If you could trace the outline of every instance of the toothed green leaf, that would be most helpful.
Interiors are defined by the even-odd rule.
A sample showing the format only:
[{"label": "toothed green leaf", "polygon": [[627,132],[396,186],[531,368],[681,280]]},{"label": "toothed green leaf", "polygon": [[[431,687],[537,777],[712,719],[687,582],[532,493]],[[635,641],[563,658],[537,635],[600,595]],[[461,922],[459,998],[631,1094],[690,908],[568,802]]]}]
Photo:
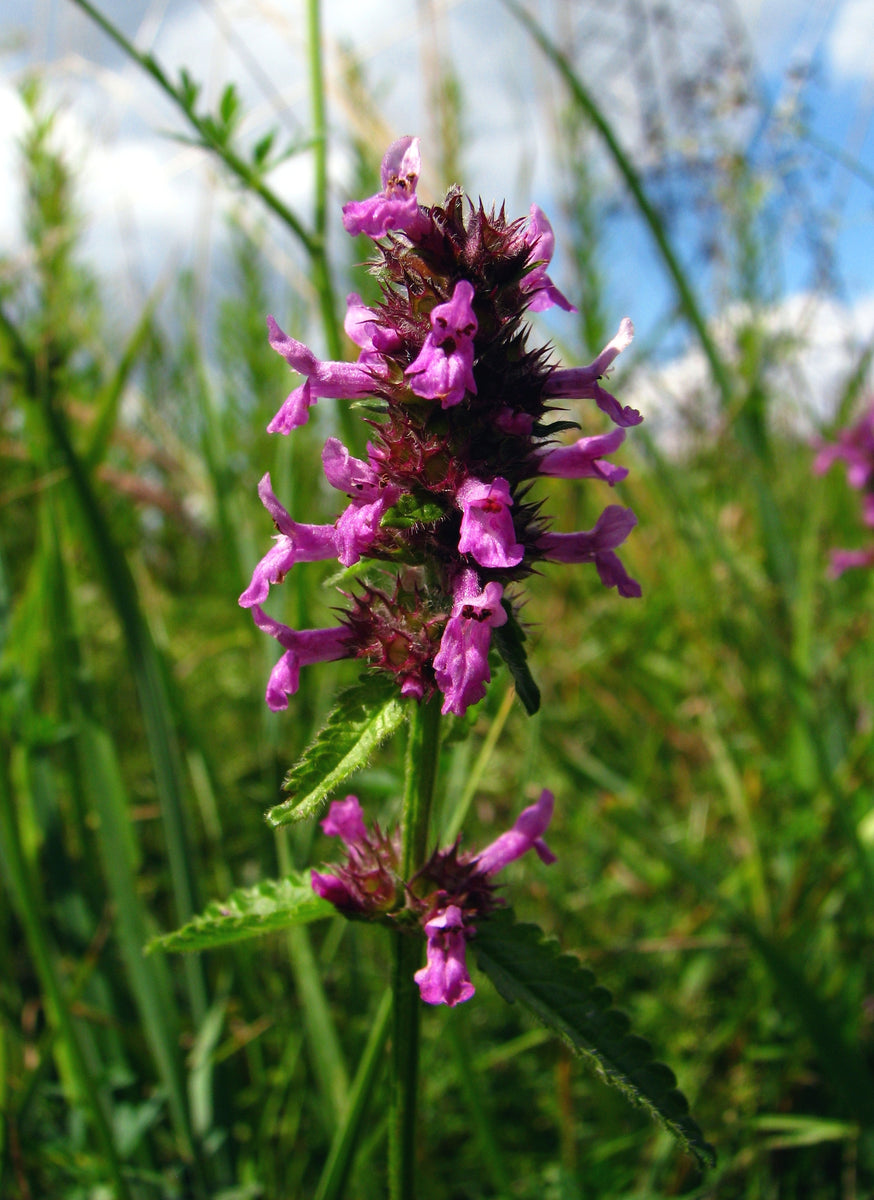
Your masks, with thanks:
[{"label": "toothed green leaf", "polygon": [[518,696],[529,715],[534,715],[540,708],[540,691],[530,672],[524,647],[525,635],[514,614],[510,605],[506,602],[502,602],[508,618],[506,624],[493,628],[492,635],[494,644],[507,665],[513,678]]},{"label": "toothed green leaf", "polygon": [[366,680],[341,693],[325,725],[286,777],[283,790],[291,793],[289,799],[269,810],[265,819],[274,826],[300,821],[317,813],[326,801],[347,778],[366,765],[373,753],[405,720],[407,708],[392,680],[375,677]]},{"label": "toothed green leaf", "polygon": [[520,1002],[579,1055],[589,1058],[602,1078],[663,1123],[704,1166],[714,1166],[715,1154],[689,1113],[686,1099],[677,1088],[672,1070],[654,1060],[650,1043],[630,1032],[630,1019],[613,1007],[611,995],[576,958],[562,953],[557,943],[548,939],[537,926],[516,923],[510,909],[504,909],[478,924],[476,936],[471,943],[480,966],[506,1000]]},{"label": "toothed green leaf", "polygon": [[204,911],[178,930],[152,939],[146,950],[162,949],[168,951],[195,951],[213,948],[336,915],[336,908],[313,891],[308,874],[293,874],[283,879],[263,881],[251,888],[234,890],[226,900],[211,902]]}]

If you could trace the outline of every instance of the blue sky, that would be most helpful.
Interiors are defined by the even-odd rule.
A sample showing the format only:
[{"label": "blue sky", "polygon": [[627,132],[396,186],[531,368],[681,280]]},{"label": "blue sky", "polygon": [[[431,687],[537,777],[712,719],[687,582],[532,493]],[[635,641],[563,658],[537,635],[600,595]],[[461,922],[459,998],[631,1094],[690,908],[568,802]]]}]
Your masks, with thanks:
[{"label": "blue sky", "polygon": [[[781,265],[775,305],[806,295],[813,283],[809,236],[834,244],[836,273],[829,318],[839,333],[853,323],[856,339],[874,334],[874,0],[741,0],[737,5],[706,0],[670,0],[671,26],[649,28],[655,52],[637,59],[642,32],[617,16],[614,4],[554,0],[535,7],[564,46],[575,46],[583,75],[645,173],[657,165],[647,147],[638,64],[656,63],[650,91],[655,96],[720,53],[712,83],[717,102],[725,104],[732,69],[749,50],[761,117],[724,123],[739,148],[751,147],[776,215]],[[219,260],[233,191],[203,154],[165,136],[181,124],[152,83],[128,63],[68,0],[3,0],[0,36],[0,173],[13,180],[14,142],[22,126],[15,86],[26,70],[41,70],[49,97],[63,107],[60,129],[67,152],[80,172],[80,205],[87,219],[89,257],[134,308],[156,277],[171,275],[183,263],[204,267]],[[465,101],[464,186],[487,200],[507,198],[510,213],[523,215],[535,199],[560,223],[562,176],[556,128],[563,99],[544,63],[498,0],[368,0],[322,0],[332,127],[388,140],[407,131],[422,135],[424,197],[437,198],[447,181],[436,178],[427,158],[433,123],[425,86],[430,61],[443,54],[457,73]],[[239,85],[248,114],[244,132],[252,139],[276,123],[292,138],[306,131],[308,119],[303,0],[105,0],[101,7],[142,47],[153,51],[173,75],[185,65],[214,99],[230,78]],[[609,227],[605,245],[609,312],[617,318],[631,311],[641,331],[656,330],[669,295],[646,233],[636,222],[621,218]],[[377,100],[371,112],[354,107],[338,86],[341,45],[352,46]],[[690,263],[701,231],[691,195],[668,177],[661,183],[675,199],[675,237]],[[306,214],[310,191],[309,162],[303,155],[278,170],[271,183],[293,207]],[[0,190],[0,248],[15,257],[21,200],[10,185]],[[345,198],[350,165],[340,136],[330,163],[338,200]],[[301,273],[293,249],[282,238],[275,245],[275,263],[290,279]],[[682,107],[674,101],[664,107],[676,116],[675,140],[682,142]],[[605,200],[611,200],[611,177],[598,175]],[[553,275],[562,281],[561,239]]]}]

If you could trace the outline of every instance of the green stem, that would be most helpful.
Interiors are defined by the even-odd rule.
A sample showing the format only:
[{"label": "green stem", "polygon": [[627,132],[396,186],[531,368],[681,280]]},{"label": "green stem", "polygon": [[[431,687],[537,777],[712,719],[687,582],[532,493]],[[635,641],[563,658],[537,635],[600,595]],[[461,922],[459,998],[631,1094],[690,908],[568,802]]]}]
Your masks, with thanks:
[{"label": "green stem", "polygon": [[[421,1003],[413,976],[421,961],[421,944],[418,938],[400,933],[394,935],[392,986],[394,1002],[393,1011],[391,1101],[389,1149],[389,1194],[392,1200],[415,1200],[414,1178],[416,1137],[416,1110],[418,1094],[418,1056]],[[408,881],[425,861],[428,845],[430,814],[437,772],[439,742],[440,696],[417,706],[412,711],[406,761],[402,835],[402,877]]]},{"label": "green stem", "polygon": [[313,282],[320,299],[322,320],[329,354],[332,359],[338,360],[343,356],[333,288],[326,249],[328,185],[327,168],[327,129],[322,61],[322,42],[320,28],[320,0],[309,0],[307,7],[311,99],[315,177],[314,212],[315,238],[312,258]]}]

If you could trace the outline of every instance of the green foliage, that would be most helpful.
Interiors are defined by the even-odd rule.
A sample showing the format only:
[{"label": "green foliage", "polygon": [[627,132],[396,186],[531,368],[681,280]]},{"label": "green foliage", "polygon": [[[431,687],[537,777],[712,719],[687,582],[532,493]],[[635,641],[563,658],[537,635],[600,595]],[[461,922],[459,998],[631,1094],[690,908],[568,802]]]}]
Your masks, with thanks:
[{"label": "green foliage", "polygon": [[299,821],[317,814],[329,798],[351,775],[365,767],[375,752],[406,720],[406,706],[391,683],[383,679],[369,678],[341,693],[325,725],[286,777],[283,786],[291,795],[288,800],[271,808],[267,814],[268,823],[276,826]]},{"label": "green foliage", "polygon": [[336,915],[334,907],[314,893],[308,875],[299,874],[278,880],[264,880],[250,888],[234,890],[225,900],[211,902],[203,912],[179,929],[151,940],[148,947],[150,951],[161,949],[169,952],[206,950]]},{"label": "green foliage", "polygon": [[663,1064],[654,1060],[649,1042],[630,1033],[630,1020],[612,1006],[611,993],[597,983],[594,975],[569,954],[562,954],[556,942],[545,940],[542,931],[534,925],[517,923],[510,910],[504,909],[479,926],[473,945],[479,964],[508,1003],[519,1001],[578,1054],[591,1058],[605,1081],[660,1120],[703,1165],[715,1166],[715,1153],[689,1115],[687,1099],[677,1090],[675,1074]]},{"label": "green foliage", "polygon": [[534,715],[540,708],[540,692],[531,674],[526,651],[524,647],[526,636],[508,602],[502,602],[508,619],[503,626],[497,626],[492,636],[496,648],[509,669],[519,698],[529,715]]}]

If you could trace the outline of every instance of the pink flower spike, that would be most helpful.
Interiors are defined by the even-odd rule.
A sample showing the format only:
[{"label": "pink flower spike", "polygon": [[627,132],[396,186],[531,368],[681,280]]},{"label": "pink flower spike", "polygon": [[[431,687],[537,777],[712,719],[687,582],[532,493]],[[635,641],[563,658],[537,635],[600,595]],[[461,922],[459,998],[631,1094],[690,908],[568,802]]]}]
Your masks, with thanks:
[{"label": "pink flower spike", "polygon": [[249,587],[240,595],[239,604],[245,608],[259,603],[267,598],[270,585],[279,583],[295,563],[319,561],[337,556],[337,534],[334,526],[301,525],[292,521],[288,513],[273,494],[269,473],[260,480],[258,492],[263,504],[271,515],[279,532],[272,547],[256,566]]},{"label": "pink flower spike", "polygon": [[361,398],[372,389],[372,373],[361,364],[326,362],[319,361],[308,347],[284,333],[272,316],[267,316],[270,345],[277,353],[281,354],[292,369],[306,376],[304,383],[291,392],[267,428],[269,432],[286,433],[307,422],[309,408],[321,397],[344,399]]},{"label": "pink flower spike", "polygon": [[326,816],[320,823],[324,833],[331,837],[340,837],[347,847],[367,841],[367,831],[363,819],[362,809],[357,797],[350,794],[345,800],[332,802]]},{"label": "pink flower spike", "polygon": [[499,476],[490,484],[470,477],[457,491],[456,500],[463,513],[458,546],[459,553],[470,553],[479,565],[488,568],[503,568],[519,565],[524,555],[524,547],[515,541],[515,530],[510,512],[512,501],[508,482]]},{"label": "pink flower spike", "polygon": [[462,402],[467,391],[475,395],[477,390],[472,370],[474,357],[474,337],[479,326],[472,308],[474,288],[467,280],[460,280],[456,285],[451,300],[434,308],[430,315],[431,331],[415,361],[406,368],[405,374],[411,376],[410,387],[415,394],[427,399],[440,399],[442,409],[452,407]]},{"label": "pink flower spike", "polygon": [[627,477],[628,469],[610,463],[600,456],[613,453],[625,439],[625,429],[618,428],[607,434],[583,438],[571,445],[548,449],[540,456],[540,473],[549,476],[572,479],[583,478],[601,478],[611,486]]},{"label": "pink flower spike", "polygon": [[344,228],[350,235],[365,234],[375,239],[385,236],[390,230],[399,230],[414,238],[429,227],[428,219],[420,213],[416,192],[421,165],[418,138],[407,136],[396,140],[386,152],[381,165],[382,192],[361,201],[352,201],[343,206],[342,217]]},{"label": "pink flower spike", "polygon": [[544,213],[536,204],[532,204],[530,210],[529,225],[524,234],[524,242],[531,247],[530,261],[535,264],[522,281],[522,290],[533,295],[528,306],[531,311],[543,311],[555,305],[568,312],[578,311],[554,285],[546,272],[553,255],[555,240],[551,224]]},{"label": "pink flower spike", "polygon": [[556,862],[556,857],[541,838],[552,818],[554,802],[554,797],[551,791],[544,789],[536,803],[524,809],[510,830],[501,835],[478,855],[476,861],[477,869],[485,875],[494,874],[532,848],[545,864]]},{"label": "pink flower spike", "polygon": [[471,998],[475,992],[466,967],[466,944],[462,909],[455,905],[450,905],[424,925],[427,936],[427,965],[415,973],[414,978],[419,987],[421,999],[426,1003],[434,1005],[442,1003],[452,1007]]},{"label": "pink flower spike", "polygon": [[285,710],[288,705],[288,696],[298,691],[300,667],[318,662],[331,661],[350,656],[349,631],[343,627],[296,631],[270,617],[256,604],[250,608],[256,627],[276,638],[286,651],[281,657],[271,673],[266,692],[267,705],[274,711]]},{"label": "pink flower spike", "polygon": [[503,588],[493,580],[481,592],[475,571],[466,570],[461,572],[455,589],[453,610],[442,635],[440,648],[433,662],[436,682],[444,697],[441,713],[463,715],[469,707],[483,698],[490,675],[488,659],[492,628],[505,624],[508,616],[501,603]]}]

